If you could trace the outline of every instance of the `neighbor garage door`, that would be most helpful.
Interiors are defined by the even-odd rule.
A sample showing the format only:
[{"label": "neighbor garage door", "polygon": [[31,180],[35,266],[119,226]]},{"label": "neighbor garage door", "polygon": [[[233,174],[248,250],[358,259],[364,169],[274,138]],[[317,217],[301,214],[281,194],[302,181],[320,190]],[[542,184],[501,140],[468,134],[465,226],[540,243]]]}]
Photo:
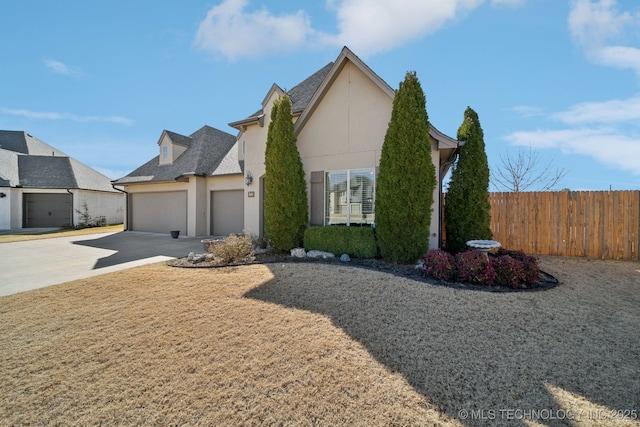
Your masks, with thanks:
[{"label": "neighbor garage door", "polygon": [[180,230],[181,234],[186,235],[187,229],[187,191],[176,191],[172,192],[152,193],[132,193],[129,208],[131,213],[129,229],[136,231],[140,231],[164,233],[168,233],[173,230]]},{"label": "neighbor garage door", "polygon": [[244,190],[235,190],[231,191],[213,191],[211,194],[211,235],[227,235],[233,233],[237,234],[242,232],[244,227]]},{"label": "neighbor garage door", "polygon": [[46,227],[62,227],[71,225],[72,195],[67,193],[48,194],[40,193],[23,193],[23,228]]}]

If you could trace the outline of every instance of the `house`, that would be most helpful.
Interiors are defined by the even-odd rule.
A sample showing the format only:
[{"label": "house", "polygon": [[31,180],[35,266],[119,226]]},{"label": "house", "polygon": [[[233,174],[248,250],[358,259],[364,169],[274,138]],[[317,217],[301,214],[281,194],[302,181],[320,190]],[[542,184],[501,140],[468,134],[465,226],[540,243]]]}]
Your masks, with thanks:
[{"label": "house", "polygon": [[[115,183],[124,186],[129,195],[128,229],[167,232],[171,229],[181,229],[191,236],[224,234],[228,231],[250,230],[253,234],[264,235],[264,202],[265,148],[272,103],[286,92],[274,83],[263,99],[259,110],[245,118],[228,124],[237,130],[236,137],[204,127],[219,137],[208,144],[196,142],[198,132],[186,137],[165,131],[158,142],[160,155],[148,163]],[[286,93],[291,99],[298,148],[304,167],[308,193],[310,225],[354,224],[373,224],[375,220],[375,183],[383,142],[391,115],[395,91],[345,46],[336,61],[325,66]],[[431,125],[430,134],[433,160],[440,184],[434,193],[435,204],[431,227],[430,247],[437,247],[440,240],[440,195],[442,180],[458,151],[458,141],[443,134]],[[186,166],[195,162],[199,156],[208,156],[202,170]],[[164,219],[152,219],[153,214]]]},{"label": "house", "polygon": [[42,227],[71,227],[80,225],[86,218],[83,214],[89,215],[95,220],[102,218],[102,223],[115,224],[123,222],[125,197],[122,192],[113,188],[109,178],[40,140],[23,131],[14,131],[0,130],[0,230]]},{"label": "house", "polygon": [[175,229],[188,236],[223,235],[242,232],[244,228],[244,183],[242,166],[238,158],[237,142],[235,136],[208,126],[205,126],[187,137],[167,130],[163,131],[158,141],[159,155],[124,177],[113,182],[117,185],[122,186],[127,193],[126,230],[168,233]]}]

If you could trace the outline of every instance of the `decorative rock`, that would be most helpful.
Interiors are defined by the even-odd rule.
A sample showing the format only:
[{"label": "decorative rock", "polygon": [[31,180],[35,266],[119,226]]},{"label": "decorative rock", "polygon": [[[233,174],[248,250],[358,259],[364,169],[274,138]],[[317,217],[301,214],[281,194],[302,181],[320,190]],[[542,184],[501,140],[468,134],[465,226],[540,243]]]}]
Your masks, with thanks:
[{"label": "decorative rock", "polygon": [[254,254],[256,255],[268,253],[272,250],[270,247],[265,248],[255,247],[254,248]]},{"label": "decorative rock", "polygon": [[209,255],[213,255],[211,254],[195,254],[194,252],[190,252],[187,258],[188,261],[195,264],[198,263],[202,262],[206,260],[210,260]]},{"label": "decorative rock", "polygon": [[314,250],[307,252],[307,257],[312,258],[321,258],[326,259],[331,258],[335,258],[335,255],[332,253]]},{"label": "decorative rock", "polygon": [[348,254],[345,253],[340,256],[340,261],[343,262],[350,262],[351,260]]},{"label": "decorative rock", "polygon": [[291,256],[294,257],[299,258],[303,258],[307,256],[307,254],[304,248],[293,248],[295,249],[291,249]]}]

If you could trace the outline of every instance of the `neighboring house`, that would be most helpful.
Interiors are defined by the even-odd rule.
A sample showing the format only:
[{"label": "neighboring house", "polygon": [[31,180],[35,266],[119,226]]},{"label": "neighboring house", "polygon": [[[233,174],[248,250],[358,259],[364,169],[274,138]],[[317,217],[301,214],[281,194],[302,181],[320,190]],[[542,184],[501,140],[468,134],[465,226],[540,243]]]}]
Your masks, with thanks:
[{"label": "neighboring house", "polygon": [[125,197],[122,192],[113,188],[109,178],[23,131],[0,131],[0,230],[43,227],[72,227],[80,225],[84,218],[82,214],[88,213],[94,220],[104,216],[104,223],[115,224],[123,222]]},{"label": "neighboring house", "polygon": [[[129,195],[128,229],[166,232],[178,228],[191,236],[246,230],[258,235],[264,235],[264,216],[263,212],[266,138],[273,102],[286,92],[274,83],[263,99],[261,109],[246,118],[228,124],[239,132],[236,138],[211,128],[203,128],[226,136],[208,145],[196,143],[196,134],[186,137],[164,131],[159,143],[161,155],[125,177],[113,183],[124,186]],[[286,93],[291,99],[298,147],[304,167],[308,193],[310,225],[353,224],[375,224],[375,185],[383,142],[391,115],[395,91],[345,46],[335,62],[328,64]],[[430,131],[432,158],[440,184],[434,192],[430,247],[438,247],[440,240],[440,193],[443,178],[458,152],[458,141],[443,134],[431,126]],[[216,218],[236,218],[233,227],[217,227]],[[190,165],[204,155],[210,163],[198,170]],[[220,168],[215,161],[226,164]],[[152,214],[162,218],[152,219]],[[172,173],[164,172],[171,167]]]}]

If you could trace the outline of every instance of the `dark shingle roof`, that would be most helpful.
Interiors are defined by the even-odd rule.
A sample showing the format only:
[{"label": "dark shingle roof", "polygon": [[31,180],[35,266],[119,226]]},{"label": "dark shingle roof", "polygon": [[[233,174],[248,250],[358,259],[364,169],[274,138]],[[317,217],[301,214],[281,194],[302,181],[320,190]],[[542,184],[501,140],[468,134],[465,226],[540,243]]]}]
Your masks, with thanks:
[{"label": "dark shingle roof", "polygon": [[26,133],[23,131],[10,131],[2,130],[0,133],[0,149],[3,149],[19,153],[25,154],[29,154],[26,138]]},{"label": "dark shingle roof", "polygon": [[78,187],[70,161],[68,157],[40,156],[18,156],[18,163],[20,184],[24,187],[35,188],[76,188]]},{"label": "dark shingle roof", "polygon": [[111,192],[115,192],[108,177],[89,167],[51,146],[23,131],[14,131],[0,130],[0,185],[17,186],[19,185],[26,188],[72,188]]},{"label": "dark shingle roof", "polygon": [[292,112],[299,112],[305,109],[316,91],[322,83],[333,65],[333,62],[331,62],[297,85],[287,92],[292,101]]},{"label": "dark shingle roof", "polygon": [[[158,155],[126,176],[114,181],[115,184],[124,184],[138,182],[171,181],[185,175],[197,175],[208,176],[213,174],[218,175],[234,173],[242,173],[237,160],[237,153],[232,149],[236,142],[236,137],[232,135],[209,126],[205,126],[188,137],[173,133],[169,135],[172,139],[176,136],[183,141],[189,141],[187,149],[176,159],[170,164],[160,165]],[[232,160],[235,155],[235,162]]]},{"label": "dark shingle roof", "polygon": [[[306,108],[317,89],[318,89],[328,74],[334,63],[330,62],[322,68],[286,92],[287,93],[292,102],[292,113],[296,114],[301,112]],[[264,114],[264,110],[260,109],[239,122],[248,121],[252,119],[256,120]]]},{"label": "dark shingle roof", "polygon": [[172,142],[181,144],[187,146],[191,145],[192,139],[193,138],[179,134],[167,130],[163,131],[168,135]]}]

